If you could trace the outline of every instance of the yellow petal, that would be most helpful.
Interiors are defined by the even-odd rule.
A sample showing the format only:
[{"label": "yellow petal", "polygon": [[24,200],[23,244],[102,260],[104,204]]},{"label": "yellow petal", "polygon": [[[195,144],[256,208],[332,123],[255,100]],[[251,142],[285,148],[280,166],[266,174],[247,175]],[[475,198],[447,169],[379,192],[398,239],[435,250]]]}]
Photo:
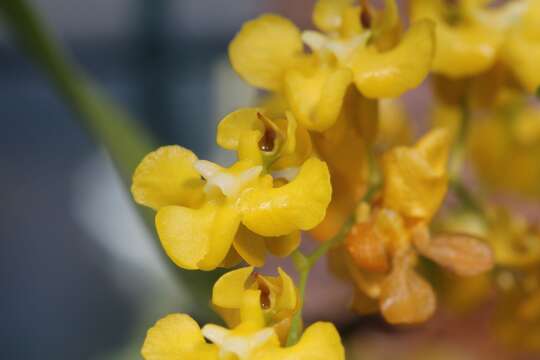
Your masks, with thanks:
[{"label": "yellow petal", "polygon": [[189,150],[179,146],[164,146],[155,151],[150,153],[143,159],[134,172],[131,191],[136,202],[157,210],[162,207],[170,205],[179,205],[193,207],[199,205],[204,196],[203,189],[204,184],[199,175],[193,167],[193,164],[197,159],[196,155]]},{"label": "yellow petal", "polygon": [[268,348],[262,349],[253,356],[253,360],[326,360],[330,359],[335,360],[345,360],[345,352],[338,332],[333,324],[326,322],[317,322],[308,327],[303,334],[299,342],[294,346],[283,348]]},{"label": "yellow petal", "polygon": [[411,16],[412,20],[428,18],[436,22],[435,35],[437,45],[433,62],[433,71],[454,78],[461,78],[480,74],[493,66],[502,43],[503,38],[501,32],[494,26],[488,27],[477,21],[462,22],[453,26],[447,24],[444,18],[444,7],[441,1],[427,0],[412,0],[411,5]]},{"label": "yellow petal", "polygon": [[508,64],[525,89],[531,93],[533,93],[540,87],[540,68],[538,65],[538,60],[540,57],[540,38],[533,40],[514,30],[510,35],[503,50],[503,58],[506,64]]},{"label": "yellow petal", "polygon": [[344,261],[348,271],[350,278],[353,282],[358,290],[365,294],[369,297],[375,299],[379,297],[381,291],[381,287],[386,278],[387,274],[385,273],[366,271],[358,267],[349,254],[344,255]]},{"label": "yellow petal", "polygon": [[227,150],[235,150],[238,148],[241,135],[250,131],[258,131],[262,134],[265,130],[264,125],[256,115],[263,110],[256,108],[241,108],[225,116],[218,124],[216,141],[218,145]]},{"label": "yellow petal", "polygon": [[358,223],[354,225],[346,239],[345,245],[351,257],[354,261],[356,265],[369,271],[380,272],[386,272],[389,268],[388,256],[385,244],[386,239],[382,237],[372,222]]},{"label": "yellow petal", "polygon": [[310,158],[302,166],[296,178],[286,185],[273,189],[271,182],[267,183],[244,192],[240,200],[242,216],[242,221],[251,231],[264,236],[282,236],[298,230],[309,230],[318,224],[324,217],[332,193],[328,168],[325,163],[315,158]]},{"label": "yellow petal", "polygon": [[278,271],[281,282],[281,291],[277,300],[276,309],[281,310],[283,309],[288,310],[295,310],[298,304],[297,290],[295,286],[293,281],[289,275],[278,266]]},{"label": "yellow petal", "polygon": [[238,160],[241,161],[247,161],[254,165],[259,165],[263,163],[263,157],[259,146],[259,142],[264,134],[258,131],[250,130],[252,131],[244,132],[240,137],[240,138],[237,150]]},{"label": "yellow petal", "polygon": [[287,154],[291,154],[295,151],[297,143],[296,136],[297,138],[297,130],[298,126],[297,122],[295,118],[291,112],[287,111],[286,114],[286,121],[287,125],[286,130],[286,141],[283,145],[282,153]]},{"label": "yellow petal", "polygon": [[414,148],[396,147],[384,154],[382,162],[382,166],[385,182],[383,188],[383,198],[384,206],[397,212],[407,217],[427,220],[431,218],[439,208],[447,189],[447,166],[450,136],[448,130],[440,128],[431,131],[420,140]]},{"label": "yellow petal", "polygon": [[246,282],[253,272],[253,267],[246,267],[228,272],[219,278],[214,285],[212,295],[212,302],[213,304],[223,308],[240,308],[242,303],[242,298],[246,288]]},{"label": "yellow petal", "polygon": [[433,70],[453,78],[458,78],[476,75],[486,71],[493,66],[502,43],[502,38],[496,32],[479,25],[475,26],[462,26],[454,28],[438,24],[436,31],[437,44],[445,44],[445,46],[438,46],[433,64]]},{"label": "yellow petal", "polygon": [[241,319],[240,318],[240,314],[239,309],[235,308],[225,308],[219,307],[211,303],[211,307],[213,311],[214,310],[230,329],[237,327],[240,323]]},{"label": "yellow petal", "polygon": [[489,246],[477,239],[467,235],[447,234],[443,234],[430,239],[428,243],[423,246],[417,246],[421,254],[429,258],[440,265],[445,267],[457,274],[463,276],[474,276],[491,270],[494,264],[492,251]]},{"label": "yellow petal", "polygon": [[236,250],[245,261],[251,266],[260,267],[264,265],[267,252],[265,242],[265,238],[259,235],[254,233],[241,224],[234,239],[233,245]]},{"label": "yellow petal", "polygon": [[177,206],[170,206],[161,208],[156,216],[156,227],[161,243],[167,254],[178,266],[187,269],[213,270],[225,259],[232,243],[235,234],[239,225],[239,214],[231,205],[217,205],[210,202],[198,209],[193,209]]},{"label": "yellow petal", "polygon": [[263,312],[261,306],[261,290],[255,290],[249,289],[244,292],[242,299],[242,304],[240,309],[241,325],[244,329],[257,330],[265,326],[265,321]]},{"label": "yellow petal", "polygon": [[436,300],[435,295],[431,286],[411,268],[412,264],[412,255],[404,255],[404,258],[395,260],[393,270],[383,284],[380,297],[380,306],[382,314],[387,321],[394,324],[406,324],[422,322],[431,317],[435,310]]},{"label": "yellow petal", "polygon": [[379,52],[374,46],[360,47],[352,54],[350,65],[354,73],[354,81],[359,91],[364,95],[370,98],[396,97],[413,88],[417,87],[426,77],[430,71],[435,49],[434,26],[430,20],[423,20],[414,23],[397,46],[387,52]]},{"label": "yellow petal", "polygon": [[290,255],[293,251],[297,249],[300,244],[301,240],[301,236],[299,231],[289,234],[277,237],[266,237],[265,240],[266,244],[266,248],[274,255],[280,257],[286,257]]},{"label": "yellow petal", "polygon": [[233,68],[244,80],[254,86],[270,90],[279,90],[282,84],[284,70],[291,65],[296,55],[302,51],[303,47],[299,30],[292,22],[280,16],[269,14],[265,14],[254,20],[246,22],[240,31],[229,45],[229,57]]},{"label": "yellow petal", "polygon": [[[294,126],[289,125],[294,117],[288,113],[287,139],[284,146],[284,150],[276,161],[272,165],[271,170],[281,170],[299,166],[313,154],[313,146],[309,132],[302,126],[297,126],[296,121]],[[292,133],[293,127],[295,131]],[[290,141],[290,139],[294,139],[294,141]]]},{"label": "yellow petal", "polygon": [[300,124],[310,130],[322,132],[332,126],[336,121],[341,110],[346,92],[352,80],[352,75],[351,71],[345,68],[338,68],[332,69],[315,65],[313,66],[292,69],[287,72],[285,78],[285,94],[293,112]]},{"label": "yellow petal", "polygon": [[[145,360],[183,359],[187,357],[194,359],[192,356],[197,351],[197,347],[204,344],[205,342],[198,324],[190,317],[184,314],[171,314],[160,320],[148,331],[141,353]],[[217,349],[215,349],[215,355],[214,359],[217,359]]]},{"label": "yellow petal", "polygon": [[347,8],[353,4],[353,0],[319,0],[315,5],[312,19],[314,24],[321,30],[327,32],[334,32],[339,30],[343,23],[343,13]]}]

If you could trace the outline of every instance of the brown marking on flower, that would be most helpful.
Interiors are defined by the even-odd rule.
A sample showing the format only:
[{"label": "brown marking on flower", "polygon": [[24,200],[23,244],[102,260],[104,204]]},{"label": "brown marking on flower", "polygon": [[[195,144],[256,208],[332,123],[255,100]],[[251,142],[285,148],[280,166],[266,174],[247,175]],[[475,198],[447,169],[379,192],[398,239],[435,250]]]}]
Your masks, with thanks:
[{"label": "brown marking on flower", "polygon": [[265,131],[263,135],[258,144],[261,151],[268,152],[273,151],[275,143],[276,137],[276,131],[272,127],[268,126],[268,121],[262,114],[258,112],[257,115],[258,119],[264,123],[265,127]]}]

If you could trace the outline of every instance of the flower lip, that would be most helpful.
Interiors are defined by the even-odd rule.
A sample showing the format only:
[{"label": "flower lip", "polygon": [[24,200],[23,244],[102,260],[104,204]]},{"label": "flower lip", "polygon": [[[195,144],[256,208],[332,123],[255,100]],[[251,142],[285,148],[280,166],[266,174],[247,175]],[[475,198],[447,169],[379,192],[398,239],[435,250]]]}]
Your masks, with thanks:
[{"label": "flower lip", "polygon": [[249,359],[253,352],[269,341],[275,334],[273,328],[264,328],[251,335],[236,335],[232,333],[232,331],[216,325],[208,324],[202,328],[202,334],[213,343],[219,346],[221,354],[224,355],[234,354],[241,360],[245,360]]},{"label": "flower lip", "polygon": [[355,49],[366,44],[371,35],[371,31],[365,31],[358,35],[354,36],[349,39],[342,39],[323,34],[317,31],[310,30],[302,31],[302,41],[310,48],[312,52],[317,52],[326,50],[335,55],[336,58],[340,61],[346,61],[349,55],[351,55]]},{"label": "flower lip", "polygon": [[228,173],[218,165],[209,161],[203,160],[198,160],[194,162],[193,166],[206,181],[205,192],[210,193],[213,188],[217,188],[227,197],[236,197],[247,184],[259,176],[263,169],[260,165],[249,168],[238,174],[234,174]]}]

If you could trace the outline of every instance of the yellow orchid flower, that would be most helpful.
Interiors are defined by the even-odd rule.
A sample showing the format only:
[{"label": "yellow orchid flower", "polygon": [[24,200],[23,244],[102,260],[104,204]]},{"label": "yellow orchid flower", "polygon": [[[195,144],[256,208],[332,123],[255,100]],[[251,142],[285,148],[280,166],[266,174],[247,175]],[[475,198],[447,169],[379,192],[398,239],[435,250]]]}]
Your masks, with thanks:
[{"label": "yellow orchid flower", "polygon": [[[172,314],[160,320],[149,330],[141,351],[144,360],[174,360],[178,359],[227,360],[264,360],[268,359],[289,360],[344,359],[344,351],[338,332],[331,323],[318,322],[308,327],[297,344],[290,347],[281,347],[274,328],[265,326],[264,317],[260,304],[261,292],[257,290],[248,290],[243,294],[241,307],[240,324],[232,329],[228,329],[214,324],[207,324],[201,329],[197,323],[186,314]],[[208,339],[210,343],[205,342],[204,338]]]},{"label": "yellow orchid flower", "polygon": [[505,31],[518,20],[525,10],[521,1],[511,2],[495,9],[488,6],[491,1],[460,1],[430,0],[412,0],[410,7],[412,20],[429,19],[436,23],[435,31],[437,47],[433,64],[433,71],[453,79],[474,76],[486,71],[494,65],[499,55],[505,39]]},{"label": "yellow orchid flower", "polygon": [[537,287],[540,282],[540,275],[536,266],[518,271],[502,271],[498,273],[496,278],[500,288],[498,300],[496,304],[493,328],[494,328],[497,339],[504,344],[528,351],[536,351],[540,350],[539,344],[540,334],[540,289]]},{"label": "yellow orchid flower", "polygon": [[298,309],[299,305],[299,300],[297,296],[297,290],[290,276],[278,267],[278,277],[264,276],[253,272],[253,267],[247,267],[228,272],[222,276],[214,285],[212,296],[212,303],[215,309],[231,328],[239,325],[243,298],[248,294],[250,290],[259,290],[261,294],[261,305],[266,324],[273,327],[281,342],[285,343],[289,330],[291,318]]},{"label": "yellow orchid flower", "polygon": [[274,179],[261,164],[248,157],[227,168],[197,158],[192,152],[179,146],[166,146],[146,156],[136,170],[133,177],[132,193],[137,202],[157,210],[156,227],[161,242],[168,255],[178,266],[188,269],[212,270],[219,266],[231,266],[239,256],[253,266],[260,266],[264,263],[267,250],[279,256],[288,256],[299,244],[299,230],[309,230],[323,220],[331,195],[330,175],[325,163],[313,157],[307,159],[289,179],[288,183],[275,188]]},{"label": "yellow orchid flower", "polygon": [[511,269],[533,267],[537,264],[540,264],[540,229],[532,225],[523,217],[510,214],[502,208],[492,208],[488,213],[488,219],[489,225],[486,236],[494,251],[495,262],[502,267]]},{"label": "yellow orchid flower", "polygon": [[[338,1],[320,0],[315,7],[313,18],[315,23],[322,32],[310,31],[301,32],[289,21],[276,15],[264,15],[245,24],[229,46],[229,56],[234,69],[249,83],[257,87],[283,93],[293,113],[301,125],[312,131],[322,132],[332,127],[338,118],[351,85],[364,96],[371,98],[393,97],[419,85],[429,73],[434,50],[433,27],[429,21],[421,21],[412,25],[410,30],[401,38],[397,35],[401,26],[395,1],[387,0],[383,11],[356,6],[353,1]],[[303,42],[311,49],[310,53],[302,53]]]},{"label": "yellow orchid flower", "polygon": [[476,238],[468,235],[445,234],[431,236],[425,224],[410,226],[395,212],[384,208],[375,210],[373,216],[366,222],[360,222],[355,225],[348,237],[344,246],[336,255],[345,265],[348,273],[345,277],[355,285],[357,290],[352,305],[353,310],[360,313],[370,313],[378,308],[389,323],[414,323],[423,322],[431,316],[435,309],[435,295],[431,287],[414,269],[417,255],[425,256],[455,274],[467,277],[474,277],[487,271],[493,266],[493,258],[490,248]]}]

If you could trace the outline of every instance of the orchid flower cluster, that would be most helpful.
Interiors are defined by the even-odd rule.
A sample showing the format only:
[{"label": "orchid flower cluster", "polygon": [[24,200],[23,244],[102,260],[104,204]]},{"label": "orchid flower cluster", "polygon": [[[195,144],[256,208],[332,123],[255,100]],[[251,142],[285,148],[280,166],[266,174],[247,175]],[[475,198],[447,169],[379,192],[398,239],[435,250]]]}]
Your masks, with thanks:
[{"label": "orchid flower cluster", "polygon": [[[255,107],[240,108],[226,116],[218,123],[216,141],[221,148],[237,153],[237,161],[228,168],[200,158],[182,146],[164,146],[144,157],[133,176],[132,193],[136,202],[156,210],[155,225],[163,250],[178,267],[193,271],[211,271],[217,268],[232,268],[213,285],[212,307],[223,319],[227,327],[210,324],[201,327],[187,314],[172,314],[158,321],[148,332],[141,352],[146,360],[200,359],[261,360],[345,359],[345,351],[335,325],[327,322],[315,322],[303,331],[302,310],[309,271],[322,256],[327,258],[330,271],[353,286],[351,309],[358,314],[379,313],[391,324],[413,324],[425,321],[433,315],[437,302],[434,290],[422,273],[423,263],[431,262],[467,281],[487,275],[494,268],[503,275],[525,272],[540,261],[540,234],[523,223],[518,230],[511,215],[477,200],[462,181],[464,162],[469,153],[477,176],[490,189],[503,189],[539,195],[540,112],[527,98],[540,86],[540,0],[516,0],[494,7],[489,0],[410,0],[407,27],[394,0],[385,0],[381,9],[367,1],[318,0],[312,18],[317,30],[300,31],[290,20],[268,13],[245,23],[229,45],[230,64],[243,80],[267,94]],[[434,89],[433,127],[413,143],[409,122],[398,97],[419,86],[429,76]],[[253,270],[264,265],[268,256],[291,258],[299,273],[298,285],[280,267],[274,277]],[[439,216],[449,189],[453,189],[461,205]],[[533,304],[522,312],[540,319],[539,291],[531,291]],[[309,255],[299,249],[303,239],[321,244]],[[500,166],[507,167],[512,176],[500,176]]]}]

